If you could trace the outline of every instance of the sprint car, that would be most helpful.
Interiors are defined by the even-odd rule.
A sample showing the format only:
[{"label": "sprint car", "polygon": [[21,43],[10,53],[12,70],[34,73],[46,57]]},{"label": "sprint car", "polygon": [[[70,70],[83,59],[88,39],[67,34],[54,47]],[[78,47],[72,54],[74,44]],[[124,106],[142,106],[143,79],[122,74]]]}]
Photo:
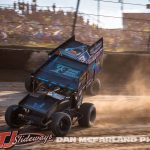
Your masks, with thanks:
[{"label": "sprint car", "polygon": [[41,128],[46,128],[52,131],[55,136],[65,136],[69,131],[74,123],[78,121],[78,124],[82,127],[91,127],[95,121],[96,115],[96,110],[95,106],[91,103],[83,103],[83,92],[89,90],[93,96],[99,89],[100,83],[96,75],[101,71],[102,67],[103,45],[103,40],[102,38],[95,43],[91,46],[82,43],[75,40],[75,37],[71,37],[71,38],[54,50],[50,52],[48,60],[34,72],[29,76],[25,82],[25,87],[29,93],[20,101],[18,105],[13,105],[8,107],[5,114],[5,118],[6,122],[10,127],[14,128],[18,128],[24,125],[33,125],[37,126]]}]

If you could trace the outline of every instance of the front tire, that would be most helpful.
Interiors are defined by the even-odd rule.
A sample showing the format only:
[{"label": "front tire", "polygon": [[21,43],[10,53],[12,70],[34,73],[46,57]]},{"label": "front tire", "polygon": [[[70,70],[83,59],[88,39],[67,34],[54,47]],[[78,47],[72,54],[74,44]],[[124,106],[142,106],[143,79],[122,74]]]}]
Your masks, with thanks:
[{"label": "front tire", "polygon": [[5,120],[8,126],[12,128],[18,128],[22,126],[23,124],[21,120],[19,119],[18,114],[18,106],[16,105],[11,105],[13,106],[9,106],[7,109],[5,113]]},{"label": "front tire", "polygon": [[28,76],[25,80],[25,87],[28,92],[33,92],[36,87],[36,83],[33,82],[33,80],[31,76]]},{"label": "front tire", "polygon": [[78,122],[81,127],[89,127],[93,126],[94,123],[96,118],[96,110],[95,106],[91,103],[83,103],[80,108],[79,110],[79,114],[80,114],[78,117]]},{"label": "front tire", "polygon": [[66,113],[60,112],[56,112],[58,113],[55,113],[52,117],[51,129],[54,135],[59,137],[63,137],[63,136],[67,135],[67,134],[70,130],[71,129],[71,125],[72,125],[70,116]]}]

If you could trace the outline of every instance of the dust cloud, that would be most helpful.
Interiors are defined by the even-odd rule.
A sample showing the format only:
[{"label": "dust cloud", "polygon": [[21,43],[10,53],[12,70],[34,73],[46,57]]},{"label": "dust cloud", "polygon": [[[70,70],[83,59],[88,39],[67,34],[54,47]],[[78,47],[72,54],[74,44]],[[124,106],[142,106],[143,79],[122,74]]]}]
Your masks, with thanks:
[{"label": "dust cloud", "polygon": [[129,79],[126,84],[126,90],[129,92],[131,92],[137,95],[150,95],[150,65],[149,67],[150,63],[150,56],[146,55],[148,56],[145,56],[141,57],[137,63],[135,64],[135,68],[134,68],[132,73],[129,78]]},{"label": "dust cloud", "polygon": [[95,105],[99,114],[99,119],[98,123],[101,124],[111,123],[118,124],[124,124],[122,125],[129,124],[146,124],[150,122],[150,116],[149,118],[150,110],[150,59],[150,55],[146,55],[142,54],[144,55],[133,55],[132,57],[127,55],[122,57],[122,58],[117,56],[119,55],[113,56],[107,56],[106,60],[104,60],[104,68],[102,81],[103,83],[103,88],[100,92],[98,96],[90,97],[86,98],[86,100],[90,102],[94,102]]},{"label": "dust cloud", "polygon": [[45,52],[33,52],[29,58],[26,65],[26,70],[31,72],[32,71],[39,67],[41,65],[48,59],[48,54]]}]

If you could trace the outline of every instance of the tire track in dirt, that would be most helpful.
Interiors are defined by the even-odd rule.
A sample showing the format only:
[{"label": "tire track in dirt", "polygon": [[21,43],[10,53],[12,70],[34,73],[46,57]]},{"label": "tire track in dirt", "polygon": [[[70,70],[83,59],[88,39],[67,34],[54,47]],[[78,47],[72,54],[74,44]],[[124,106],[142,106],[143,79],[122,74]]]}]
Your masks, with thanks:
[{"label": "tire track in dirt", "polygon": [[[120,135],[118,136],[133,135],[150,135],[150,119],[149,115],[150,111],[150,96],[146,96],[114,95],[99,95],[91,97],[85,97],[83,101],[94,103],[96,107],[97,111],[97,117],[95,125],[91,128],[81,128],[76,125],[74,126],[68,136],[84,137],[85,136],[115,136]],[[34,149],[38,150],[43,149],[53,149],[53,150],[57,149],[64,150],[68,148],[73,150],[76,149],[114,149],[134,149],[149,149],[150,147],[149,143],[126,143],[122,144],[102,143],[59,143],[51,142],[53,143],[42,144],[38,144],[25,147],[15,147],[11,149]],[[7,107],[12,104],[16,104],[26,93],[23,86],[23,83],[1,83],[0,86],[0,130],[10,130],[5,123],[4,118],[4,114]],[[41,131],[44,133],[49,133],[49,131]]]}]

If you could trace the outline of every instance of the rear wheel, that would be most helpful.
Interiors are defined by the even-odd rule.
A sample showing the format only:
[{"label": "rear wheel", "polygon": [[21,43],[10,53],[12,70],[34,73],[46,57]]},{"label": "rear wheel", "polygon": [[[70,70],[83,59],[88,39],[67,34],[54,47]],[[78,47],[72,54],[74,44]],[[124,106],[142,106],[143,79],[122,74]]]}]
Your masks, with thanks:
[{"label": "rear wheel", "polygon": [[87,94],[93,96],[94,96],[98,94],[101,88],[101,83],[99,78],[96,78],[92,83],[87,89]]},{"label": "rear wheel", "polygon": [[18,117],[19,109],[18,111],[18,106],[16,105],[11,105],[13,106],[9,106],[6,111],[5,114],[5,120],[8,126],[12,127],[13,128],[18,128],[22,126],[23,124],[22,120]]},{"label": "rear wheel", "polygon": [[56,112],[58,113],[55,113],[52,117],[51,129],[55,136],[60,136],[60,137],[64,136],[70,131],[72,123],[71,124],[71,119],[69,115],[65,113],[61,112]]},{"label": "rear wheel", "polygon": [[83,103],[80,108],[79,110],[79,114],[80,114],[78,117],[78,122],[81,127],[90,127],[94,124],[96,117],[96,110],[95,106],[91,103]]}]

